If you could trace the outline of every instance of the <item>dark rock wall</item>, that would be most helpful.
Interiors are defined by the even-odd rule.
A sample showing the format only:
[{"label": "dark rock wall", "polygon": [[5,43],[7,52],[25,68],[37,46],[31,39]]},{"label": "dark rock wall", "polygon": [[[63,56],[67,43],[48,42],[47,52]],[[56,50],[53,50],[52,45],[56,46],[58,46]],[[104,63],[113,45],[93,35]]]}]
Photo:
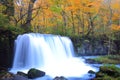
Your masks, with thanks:
[{"label": "dark rock wall", "polygon": [[0,67],[10,68],[12,66],[14,49],[13,50],[14,46],[14,40],[16,36],[10,31],[8,30],[4,30],[0,29]]},{"label": "dark rock wall", "polygon": [[88,42],[84,42],[80,45],[82,46],[77,47],[76,52],[81,55],[106,55],[108,52],[108,46],[98,41],[97,43],[97,41],[94,43]]},{"label": "dark rock wall", "polygon": [[119,54],[120,52],[120,46],[119,45],[120,41],[118,40],[119,41],[114,41],[110,44],[112,45],[109,45],[108,40],[100,39],[101,40],[93,39],[83,39],[75,38],[71,38],[72,41],[74,45],[76,54],[77,55],[79,56],[80,55],[88,56],[86,55],[90,56],[95,55],[107,55],[110,50],[110,54]]}]

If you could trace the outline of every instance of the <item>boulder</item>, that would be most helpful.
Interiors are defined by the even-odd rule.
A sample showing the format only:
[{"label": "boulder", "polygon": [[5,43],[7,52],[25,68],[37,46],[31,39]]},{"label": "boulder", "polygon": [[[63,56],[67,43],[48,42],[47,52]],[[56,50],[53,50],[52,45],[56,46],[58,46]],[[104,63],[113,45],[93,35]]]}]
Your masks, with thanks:
[{"label": "boulder", "polygon": [[28,78],[32,79],[45,76],[45,72],[43,71],[37,70],[39,69],[31,68],[28,72]]}]

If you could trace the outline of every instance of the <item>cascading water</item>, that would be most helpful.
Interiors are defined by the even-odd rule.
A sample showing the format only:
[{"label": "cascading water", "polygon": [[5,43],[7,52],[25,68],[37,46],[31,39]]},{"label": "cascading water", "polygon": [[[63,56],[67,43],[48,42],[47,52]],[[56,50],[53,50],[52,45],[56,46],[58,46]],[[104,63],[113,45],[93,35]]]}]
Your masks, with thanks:
[{"label": "cascading water", "polygon": [[73,46],[71,40],[67,37],[63,37],[55,35],[48,34],[31,33],[27,34],[19,35],[15,41],[15,55],[12,70],[11,68],[11,72],[17,73],[15,72],[20,71],[26,72],[31,68],[36,68],[42,70],[46,72],[46,75],[48,75],[52,77],[58,76],[73,77],[81,77],[85,74],[90,70],[94,70],[93,68],[85,64],[81,58],[75,58],[74,55],[74,51]]}]

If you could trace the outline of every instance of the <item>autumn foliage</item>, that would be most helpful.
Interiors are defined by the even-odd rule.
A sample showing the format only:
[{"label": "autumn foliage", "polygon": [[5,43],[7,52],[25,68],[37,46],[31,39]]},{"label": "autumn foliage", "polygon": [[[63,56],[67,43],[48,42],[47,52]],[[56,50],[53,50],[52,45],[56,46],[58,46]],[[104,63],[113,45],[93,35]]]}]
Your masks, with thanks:
[{"label": "autumn foliage", "polygon": [[[98,35],[107,34],[112,31],[114,32],[119,31],[120,31],[120,0],[21,0],[14,0],[14,16],[9,18],[11,19],[11,24],[27,29],[23,27],[27,27],[24,25],[29,24],[28,26],[30,26],[31,30],[35,32],[46,33],[60,34],[67,35],[83,35],[81,36]],[[0,10],[1,12],[4,7],[5,6],[0,6]],[[29,6],[31,5],[32,7]]]},{"label": "autumn foliage", "polygon": [[[94,39],[104,40],[105,44],[109,45],[109,50],[107,51],[112,51],[112,45],[115,45],[112,43],[116,42],[117,44],[118,50],[120,53],[119,49],[120,49],[119,43],[120,37],[120,0],[0,0],[0,29],[4,29],[5,28],[9,29],[15,33],[20,32],[22,33],[27,32],[35,32],[51,34],[56,34],[68,36],[72,37],[76,37],[84,40],[85,39],[90,39],[93,43]],[[75,40],[78,41],[80,40]]]}]

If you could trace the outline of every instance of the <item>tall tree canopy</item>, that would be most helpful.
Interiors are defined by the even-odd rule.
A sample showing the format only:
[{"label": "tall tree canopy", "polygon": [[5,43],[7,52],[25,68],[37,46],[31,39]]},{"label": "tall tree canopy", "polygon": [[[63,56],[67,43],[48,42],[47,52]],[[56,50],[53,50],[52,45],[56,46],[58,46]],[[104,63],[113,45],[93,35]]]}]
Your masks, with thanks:
[{"label": "tall tree canopy", "polygon": [[12,22],[15,26],[19,26],[26,30],[29,28],[33,30],[34,32],[49,33],[63,34],[70,35],[70,34],[75,35],[79,35],[86,36],[92,35],[105,34],[109,33],[110,30],[115,31],[119,31],[120,21],[120,9],[119,11],[120,5],[119,6],[120,1],[118,0],[0,0],[0,9],[1,13],[8,16],[12,21]]},{"label": "tall tree canopy", "polygon": [[5,6],[7,8],[1,13],[3,13],[9,16],[9,17],[14,15],[14,4],[13,0],[0,0],[0,4],[1,6]]}]

